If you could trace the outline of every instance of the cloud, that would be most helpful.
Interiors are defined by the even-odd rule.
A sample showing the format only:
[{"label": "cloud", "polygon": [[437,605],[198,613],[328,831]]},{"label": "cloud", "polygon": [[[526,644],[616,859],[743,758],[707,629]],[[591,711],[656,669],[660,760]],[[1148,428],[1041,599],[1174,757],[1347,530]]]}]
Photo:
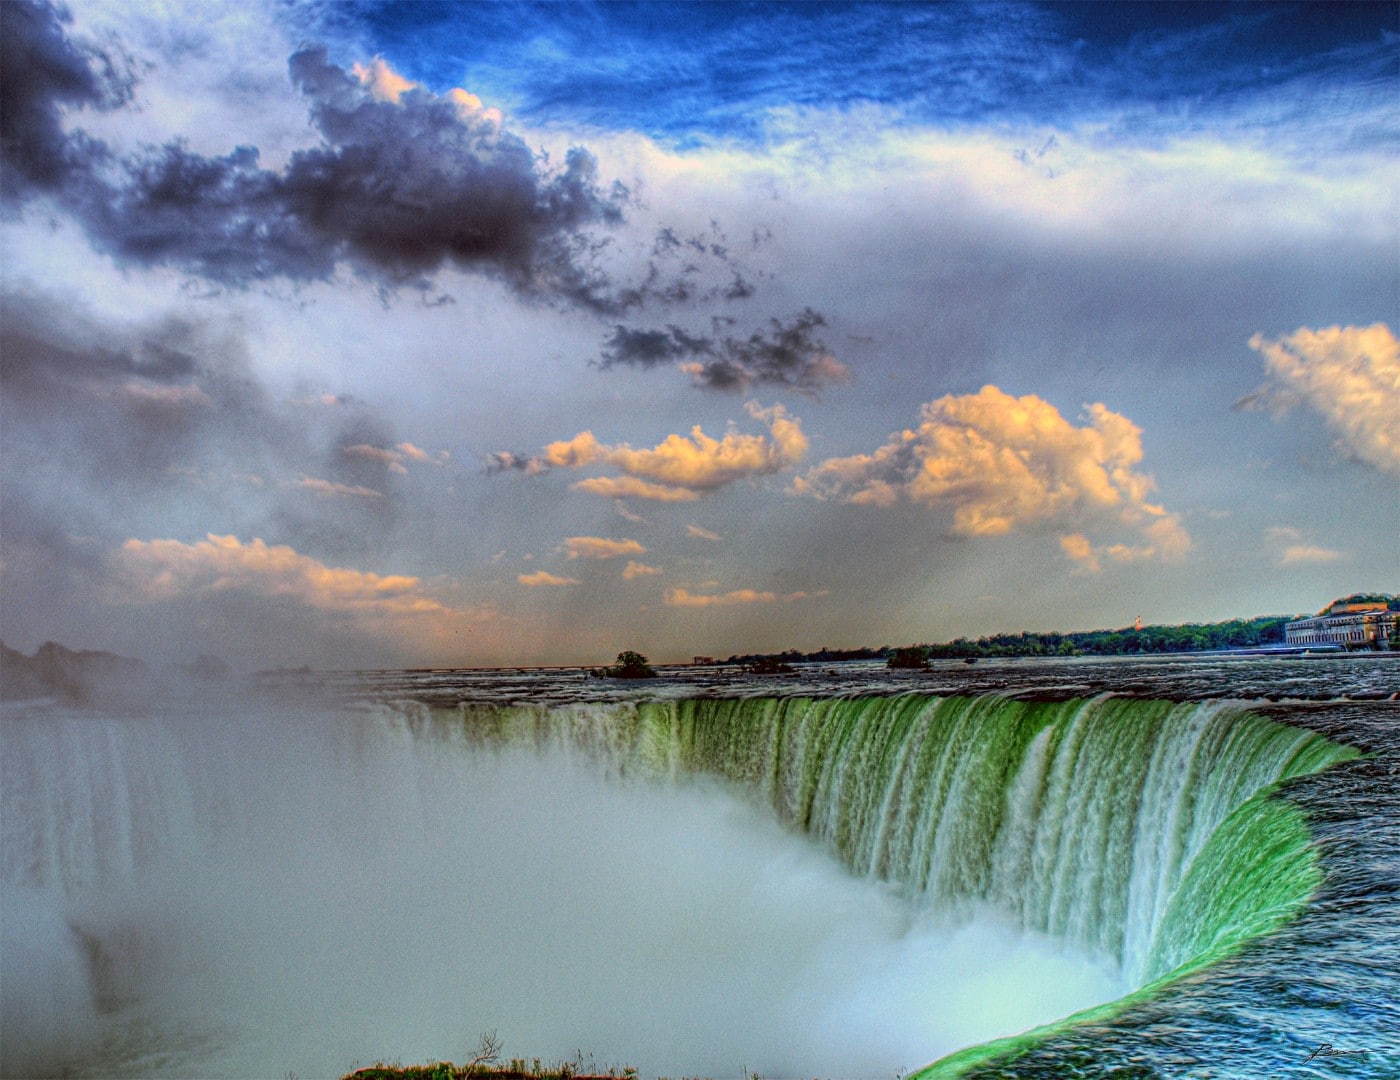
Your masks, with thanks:
[{"label": "cloud", "polygon": [[826,595],[825,591],[810,592],[800,591],[782,595],[769,591],[758,591],[750,589],[740,589],[721,594],[694,594],[683,588],[667,589],[664,602],[669,607],[723,607],[755,604],[788,603]]},{"label": "cloud", "polygon": [[435,460],[424,451],[408,442],[402,442],[392,449],[363,443],[342,447],[340,453],[353,457],[359,457],[384,464],[391,471],[405,476],[408,471],[404,462],[409,461],[442,464],[448,456],[445,451],[440,459]]},{"label": "cloud", "polygon": [[585,431],[568,440],[554,442],[546,447],[543,461],[538,463],[542,467],[579,467],[587,465],[597,460],[607,452],[607,448],[599,444],[591,432]]},{"label": "cloud", "polygon": [[[431,462],[435,460],[425,451],[409,442],[400,442],[395,449],[402,457],[423,462]],[[444,461],[450,456],[446,451],[442,451],[435,463],[440,463]]]},{"label": "cloud", "polygon": [[124,65],[124,58],[91,44],[72,41],[63,28],[70,18],[58,8],[25,0],[11,0],[0,5],[0,200],[15,204],[37,193],[63,189],[73,176],[91,169],[102,150],[90,140],[68,136],[63,129],[63,114],[81,108],[111,109],[130,99],[133,80]]},{"label": "cloud", "polygon": [[517,454],[507,451],[493,452],[487,457],[486,472],[492,474],[510,471],[518,471],[528,475],[537,475],[547,470],[551,466],[542,458]]},{"label": "cloud", "polygon": [[133,402],[141,404],[180,410],[193,407],[202,408],[214,406],[213,399],[204,391],[194,384],[178,385],[154,385],[145,382],[131,381],[121,387],[120,392]]},{"label": "cloud", "polygon": [[479,645],[503,632],[501,616],[492,605],[453,605],[433,593],[448,594],[457,587],[444,581],[432,591],[418,576],[377,573],[328,564],[285,545],[210,533],[191,545],[174,539],[128,539],[105,558],[105,576],[95,595],[127,610],[122,620],[137,626],[177,625],[182,641],[205,639],[233,650],[251,663],[285,663],[300,658],[342,664],[398,655],[421,663],[427,655],[450,662],[471,641]]},{"label": "cloud", "polygon": [[589,430],[547,446],[541,456],[525,457],[507,452],[493,454],[487,471],[496,472],[512,469],[533,475],[558,467],[580,468],[601,463],[613,466],[625,475],[618,477],[593,477],[575,483],[575,489],[608,497],[634,497],[662,501],[690,501],[742,479],[770,475],[792,466],[804,456],[808,444],[798,419],[788,415],[780,404],[766,409],[751,401],[745,406],[750,416],[768,426],[769,435],[743,434],[731,428],[721,440],[707,435],[697,424],[688,437],[673,433],[654,448],[636,450],[628,444],[604,445]]},{"label": "cloud", "polygon": [[601,560],[615,558],[627,555],[643,555],[647,549],[637,541],[629,539],[616,540],[605,538],[580,536],[566,539],[562,546],[570,559],[584,559]]},{"label": "cloud", "polygon": [[989,384],[976,394],[946,396],[923,406],[920,427],[903,431],[872,453],[827,460],[794,481],[797,492],[861,505],[888,506],[902,499],[952,512],[951,534],[966,537],[995,536],[1026,529],[1086,522],[1133,529],[1139,542],[1095,549],[1079,528],[1061,540],[1062,551],[1082,563],[1096,565],[1096,552],[1124,562],[1148,558],[1178,558],[1191,548],[1190,538],[1176,516],[1145,500],[1155,483],[1133,469],[1142,460],[1141,431],[1131,421],[1099,404],[1088,405],[1085,426],[1072,425],[1050,404],[1032,394],[1016,398]]},{"label": "cloud", "polygon": [[631,476],[619,477],[595,477],[576,482],[573,487],[577,490],[610,498],[638,498],[661,502],[682,502],[698,500],[700,493],[690,489],[653,483]]},{"label": "cloud", "polygon": [[747,339],[695,336],[672,324],[663,329],[636,329],[616,325],[603,350],[602,369],[620,365],[649,368],[672,361],[691,377],[697,387],[742,392],[757,384],[777,385],[810,394],[829,384],[849,381],[849,370],[834,357],[813,331],[826,324],[823,317],[808,307],[786,325],[774,318],[770,334],[754,333]]},{"label": "cloud", "polygon": [[660,575],[664,572],[661,568],[629,560],[625,567],[622,575],[625,580],[633,580],[640,577]]},{"label": "cloud", "polygon": [[384,498],[383,493],[374,489],[359,485],[353,485],[316,478],[306,477],[297,482],[297,486],[311,491],[321,496],[328,497],[346,496],[364,498]]},{"label": "cloud", "polygon": [[30,290],[0,291],[0,455],[6,463],[7,514],[51,515],[68,529],[114,544],[131,535],[224,532],[271,534],[314,557],[354,562],[384,551],[400,522],[437,513],[424,476],[404,477],[405,472],[447,474],[423,460],[427,452],[394,436],[394,425],[363,401],[338,399],[336,408],[307,408],[304,397],[270,389],[256,369],[264,324],[238,315],[199,317],[202,306],[177,316],[148,315],[132,321],[97,313],[77,297]]},{"label": "cloud", "polygon": [[1304,328],[1274,341],[1256,333],[1248,344],[1263,356],[1271,382],[1235,404],[1238,409],[1269,405],[1282,412],[1302,403],[1319,413],[1339,438],[1339,445],[1347,454],[1388,473],[1400,475],[1400,344],[1387,324],[1377,323],[1369,327],[1335,326],[1315,330]]},{"label": "cloud", "polygon": [[46,458],[61,457],[65,490],[81,475],[110,487],[130,485],[154,496],[153,483],[172,469],[219,468],[229,472],[260,473],[274,459],[305,455],[307,426],[294,424],[251,373],[244,330],[237,319],[206,321],[184,317],[148,318],[132,325],[96,317],[72,297],[20,290],[0,292],[0,318],[5,343],[0,354],[0,435],[17,476],[49,468]]},{"label": "cloud", "polygon": [[448,265],[493,275],[522,296],[612,311],[625,307],[594,259],[596,245],[580,238],[586,228],[619,224],[628,196],[624,186],[602,184],[593,154],[574,146],[557,165],[501,126],[500,115],[463,90],[439,97],[393,73],[381,59],[349,72],[331,63],[324,47],[305,46],[289,59],[289,78],[305,99],[320,145],[294,150],[280,170],[263,168],[257,146],[238,146],[223,156],[201,156],[177,140],[118,159],[107,146],[80,131],[65,132],[59,118],[74,106],[112,107],[128,100],[130,88],[106,54],[71,43],[53,9],[22,3],[5,3],[3,70],[6,189],[15,202],[46,192],[81,222],[92,244],[126,265],[175,267],[217,283],[240,286],[277,277],[297,282],[328,280],[342,264],[389,287],[425,287],[431,274]]},{"label": "cloud", "polygon": [[1265,534],[1266,542],[1276,551],[1276,564],[1281,567],[1307,564],[1336,562],[1344,558],[1343,552],[1309,543],[1302,531],[1292,526],[1276,526],[1268,529]]},{"label": "cloud", "polygon": [[1069,534],[1059,538],[1062,553],[1083,570],[1092,573],[1101,572],[1104,558],[1120,563],[1130,563],[1149,560],[1176,561],[1185,556],[1192,546],[1189,535],[1173,515],[1165,515],[1142,525],[1142,542],[1134,544],[1116,543],[1095,545],[1081,533]]},{"label": "cloud", "polygon": [[1285,548],[1281,554],[1277,564],[1281,566],[1286,566],[1304,563],[1323,563],[1337,561],[1343,557],[1341,552],[1334,549],[1329,549],[1311,545],[1292,545]]},{"label": "cloud", "polygon": [[517,575],[517,581],[522,585],[529,587],[552,587],[573,586],[581,583],[578,579],[558,576],[542,570],[532,574],[523,574]]},{"label": "cloud", "polygon": [[1070,560],[1077,563],[1085,570],[1092,573],[1098,573],[1102,567],[1099,555],[1091,541],[1081,533],[1075,533],[1062,536],[1059,541],[1062,552]]},{"label": "cloud", "polygon": [[293,600],[324,612],[363,613],[400,616],[445,614],[450,609],[426,595],[417,577],[378,574],[328,566],[285,545],[269,545],[257,538],[246,544],[234,536],[208,534],[205,540],[190,545],[173,539],[126,540],[115,558],[124,575],[128,598],[152,602],[184,595],[212,595],[238,591]]},{"label": "cloud", "polygon": [[703,539],[714,542],[721,542],[723,538],[718,534],[693,524],[688,524],[686,528],[688,535],[697,538]]}]

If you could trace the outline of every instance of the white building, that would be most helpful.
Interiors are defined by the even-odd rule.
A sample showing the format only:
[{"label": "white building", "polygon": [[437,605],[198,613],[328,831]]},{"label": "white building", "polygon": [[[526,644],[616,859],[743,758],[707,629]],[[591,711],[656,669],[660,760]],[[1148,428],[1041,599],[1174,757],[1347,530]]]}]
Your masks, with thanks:
[{"label": "white building", "polygon": [[1394,598],[1375,598],[1356,595],[1336,600],[1316,616],[1287,623],[1285,627],[1285,642],[1290,645],[1329,645],[1347,648],[1385,648],[1394,633],[1400,612],[1393,607]]}]

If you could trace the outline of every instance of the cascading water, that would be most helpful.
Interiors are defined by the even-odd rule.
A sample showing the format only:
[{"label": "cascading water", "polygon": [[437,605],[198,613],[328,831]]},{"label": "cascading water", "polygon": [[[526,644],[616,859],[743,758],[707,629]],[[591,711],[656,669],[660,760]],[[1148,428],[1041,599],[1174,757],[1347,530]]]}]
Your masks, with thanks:
[{"label": "cascading water", "polygon": [[[1239,874],[1248,860],[1227,860],[1210,875],[1218,854],[1197,862],[1211,844],[1229,847],[1232,835],[1219,832],[1228,819],[1279,782],[1357,756],[1317,735],[1263,719],[1238,706],[1099,698],[1051,704],[991,697],[945,699],[906,695],[882,698],[696,700],[555,710],[463,708],[465,730],[490,739],[564,740],[588,749],[615,767],[714,774],[757,791],[783,821],[823,842],[856,872],[892,882],[918,903],[950,915],[971,905],[990,905],[1027,929],[1052,934],[1112,959],[1133,986],[1154,980],[1193,958],[1205,944],[1239,940],[1232,928],[1262,929],[1239,920],[1237,897],[1211,892],[1222,873]],[[1249,818],[1293,825],[1286,808],[1265,803],[1248,811]],[[1296,873],[1285,878],[1295,904],[1304,901],[1317,879]],[[1272,909],[1276,899],[1258,896],[1244,900]]]},{"label": "cascading water", "polygon": [[[403,700],[326,713],[291,710],[220,722],[101,718],[43,709],[4,717],[4,1074],[23,1075],[34,1064],[73,1075],[188,1075],[239,1075],[210,1012],[257,1030],[283,1071],[297,1067],[273,1031],[327,1048],[341,1065],[415,1043],[356,1044],[353,1030],[401,995],[400,1025],[421,1028],[425,1058],[454,1052],[423,1015],[434,997],[462,1012],[558,989],[559,974],[598,998],[634,996],[656,1025],[669,979],[640,974],[648,956],[685,984],[686,1009],[661,1027],[676,1046],[689,1026],[703,1042],[704,976],[679,957],[722,940],[730,908],[771,920],[731,950],[756,954],[831,897],[849,924],[865,909],[871,924],[787,942],[764,962],[778,966],[806,948],[827,958],[793,967],[793,986],[846,981],[863,996],[898,983],[919,1009],[940,1008],[917,973],[945,982],[961,948],[970,973],[990,954],[1023,968],[1028,955],[958,933],[989,918],[1024,938],[1053,983],[1074,983],[1082,969],[1041,949],[1049,934],[1112,967],[1113,980],[1087,981],[1051,1013],[1003,1020],[1009,1032],[1202,967],[1285,922],[1319,883],[1311,838],[1298,810],[1270,794],[1278,783],[1356,756],[1355,751],[1233,705],[1098,697],[1056,702],[901,694],[892,696],[723,698],[438,707]],[[717,806],[705,778],[750,792],[786,830],[815,839],[876,891],[803,893],[799,908],[754,915],[753,891],[706,892],[718,874],[761,879],[786,859],[765,832],[724,841],[767,853],[735,870],[697,842],[696,821]],[[645,821],[620,860],[654,864],[642,879],[660,907],[615,907],[618,861],[590,885],[587,865],[562,839],[593,798],[574,768],[521,766],[560,753],[631,792],[593,832],[624,834],[623,820]],[[730,1076],[739,1065],[853,1076],[885,1074],[887,1058],[844,1044],[829,1062],[725,1058],[695,1070]],[[533,898],[555,891],[611,912],[610,929],[579,929]],[[294,989],[240,1018],[227,995],[240,978],[262,984],[280,970]],[[892,1060],[906,1068],[996,1031],[941,1030]],[[851,1004],[804,998],[767,1022],[778,1042],[798,1040],[787,1013],[852,1017]],[[490,966],[520,921],[535,923],[549,947]],[[203,1058],[151,1021],[154,999],[212,1048]],[[675,908],[702,929],[700,941],[678,946],[674,926],[647,937],[644,924]],[[518,865],[512,845],[559,833],[535,877]],[[1005,1043],[968,1050],[933,1071],[950,1073],[1008,1051]],[[910,1035],[874,1028],[869,1012],[834,1037],[853,1045],[862,1026],[891,1042]],[[582,961],[558,950],[566,939],[597,934],[601,944]],[[732,989],[713,1005],[718,1031],[734,1030]],[[617,1030],[607,1051],[637,1064],[631,1033]],[[896,956],[895,938],[916,939],[933,925],[942,934]],[[713,925],[686,903],[707,894],[720,917]],[[534,1040],[572,1015],[558,1000]],[[341,1015],[314,996],[364,999]],[[470,906],[496,892],[509,918]],[[213,1000],[192,1018],[183,998],[203,992]],[[294,982],[298,963],[331,988]],[[68,1054],[53,1041],[89,1044],[83,1055]],[[513,983],[536,963],[541,983]],[[776,980],[759,997],[795,993]],[[601,1021],[578,1018],[580,1041]],[[468,854],[457,845],[457,833],[475,834]],[[540,816],[557,798],[562,816]],[[16,985],[17,963],[33,977]]]}]

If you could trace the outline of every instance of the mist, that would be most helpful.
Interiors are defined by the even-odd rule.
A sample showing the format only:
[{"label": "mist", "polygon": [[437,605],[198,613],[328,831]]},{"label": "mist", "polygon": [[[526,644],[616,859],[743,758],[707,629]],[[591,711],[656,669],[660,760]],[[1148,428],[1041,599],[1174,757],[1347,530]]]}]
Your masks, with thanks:
[{"label": "mist", "polygon": [[8,1076],[337,1076],[373,1061],[464,1060],[483,1032],[496,1031],[510,1056],[637,1069],[643,1075],[886,1077],[922,1065],[955,1048],[1053,1019],[1123,992],[1115,972],[1052,941],[1002,926],[991,912],[919,912],[881,883],[855,878],[827,852],[786,830],[738,791],[698,779],[663,783],[614,775],[576,752],[486,751],[412,732],[394,713],[289,706],[246,711],[189,702],[158,717],[95,717],[49,704],[6,703],[4,721],[3,1073]]}]

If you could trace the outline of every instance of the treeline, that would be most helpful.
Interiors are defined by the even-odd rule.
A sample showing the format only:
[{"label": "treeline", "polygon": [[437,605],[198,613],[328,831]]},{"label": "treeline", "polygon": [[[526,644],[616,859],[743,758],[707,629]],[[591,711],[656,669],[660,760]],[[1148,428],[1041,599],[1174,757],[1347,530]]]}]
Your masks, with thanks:
[{"label": "treeline", "polygon": [[1281,645],[1285,641],[1284,626],[1296,616],[1269,616],[1207,624],[1190,624],[1073,632],[1035,632],[1007,633],[899,648],[886,646],[845,650],[825,648],[809,654],[791,650],[776,654],[732,655],[725,663],[751,665],[763,659],[787,663],[853,660],[886,660],[908,656],[913,649],[931,659],[967,659],[993,657],[1030,656],[1130,655],[1202,651]]},{"label": "treeline", "polygon": [[1281,645],[1285,640],[1284,626],[1295,616],[1269,616],[1210,624],[1189,624],[1063,633],[1043,633],[1027,632],[986,636],[973,641],[966,638],[929,646],[929,658],[948,658],[1026,656],[1121,655],[1203,651]]},{"label": "treeline", "polygon": [[884,660],[894,652],[889,646],[883,646],[878,648],[832,649],[825,647],[815,652],[805,653],[793,650],[769,654],[734,654],[721,663],[751,667],[758,665],[787,664],[803,662],[835,662],[855,660]]}]

